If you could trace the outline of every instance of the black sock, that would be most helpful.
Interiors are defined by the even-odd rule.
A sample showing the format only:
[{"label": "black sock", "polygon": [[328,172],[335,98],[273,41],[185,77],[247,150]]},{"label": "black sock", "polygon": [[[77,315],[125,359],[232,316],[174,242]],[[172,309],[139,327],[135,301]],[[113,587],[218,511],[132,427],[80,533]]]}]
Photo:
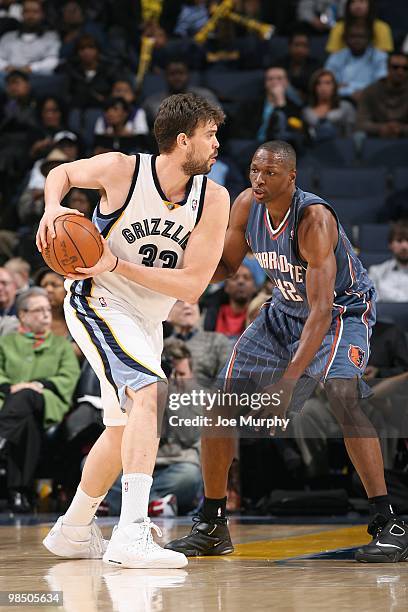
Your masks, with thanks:
[{"label": "black sock", "polygon": [[209,521],[213,521],[220,518],[225,518],[226,514],[226,507],[227,497],[222,498],[218,499],[213,499],[205,497],[201,509],[201,514]]},{"label": "black sock", "polygon": [[381,514],[387,519],[391,518],[394,514],[388,495],[382,495],[380,496],[376,496],[368,499],[369,503],[369,509],[371,518],[376,514]]}]

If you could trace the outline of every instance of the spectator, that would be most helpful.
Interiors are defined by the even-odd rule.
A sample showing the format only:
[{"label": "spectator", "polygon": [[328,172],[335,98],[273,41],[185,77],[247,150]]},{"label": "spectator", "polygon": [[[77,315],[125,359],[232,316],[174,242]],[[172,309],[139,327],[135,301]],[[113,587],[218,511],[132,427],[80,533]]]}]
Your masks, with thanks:
[{"label": "spectator", "polygon": [[[0,194],[4,199],[4,204],[12,200],[16,189],[29,167],[29,152],[32,141],[32,134],[36,127],[36,104],[33,97],[28,75],[20,71],[11,71],[6,77],[6,98],[0,123]],[[15,212],[14,206],[11,205],[2,209],[2,227],[12,230],[16,229],[18,221]]]},{"label": "spectator", "polygon": [[65,154],[69,162],[77,160],[80,155],[80,141],[78,137],[74,132],[67,130],[63,130],[56,133],[53,138],[53,148],[57,148]]},{"label": "spectator", "polygon": [[366,25],[371,33],[372,43],[373,47],[389,53],[393,50],[393,41],[391,29],[387,23],[375,18],[375,5],[374,0],[347,0],[344,20],[338,21],[331,30],[326,48],[327,52],[332,53],[339,51],[344,48],[344,33],[350,24],[357,24]]},{"label": "spectator", "polygon": [[224,290],[227,302],[220,305],[209,305],[205,313],[204,322],[204,329],[208,331],[216,331],[225,335],[229,338],[235,340],[242,334],[245,328],[248,306],[256,292],[256,286],[252,274],[247,266],[241,265],[235,275],[225,281]]},{"label": "spectator", "polygon": [[194,372],[195,378],[200,386],[210,387],[215,380],[218,373],[226,362],[231,350],[231,342],[222,334],[203,330],[199,327],[200,317],[200,312],[198,304],[190,304],[186,302],[177,301],[169,315],[168,320],[173,326],[174,330],[173,335],[165,340],[165,351],[167,354],[167,347],[172,345],[175,338],[183,341],[192,355],[194,366]]},{"label": "spectator", "polygon": [[299,0],[297,11],[297,17],[298,21],[303,23],[309,30],[311,34],[325,34],[333,27],[337,19],[342,16],[344,7],[345,0]]},{"label": "spectator", "polygon": [[[149,515],[167,517],[186,513],[192,510],[197,504],[202,485],[200,462],[200,442],[201,428],[197,426],[183,426],[170,422],[169,417],[190,418],[201,415],[202,407],[193,405],[180,405],[176,411],[168,411],[168,417],[162,431],[153,477],[153,484],[150,492]],[[172,366],[172,371],[169,383],[169,394],[187,392],[193,389],[193,362],[190,352],[182,341],[178,341],[168,348]],[[119,477],[106,497],[110,514],[119,514],[121,505],[121,482]]]},{"label": "spectator", "polygon": [[279,66],[271,66],[264,71],[265,97],[243,103],[235,114],[231,131],[234,138],[254,138],[255,134],[257,142],[261,143],[268,140],[279,139],[295,141],[302,135],[301,108],[290,99],[289,85],[286,70]]},{"label": "spectator", "polygon": [[393,52],[388,59],[388,76],[380,80],[366,88],[362,93],[358,106],[357,127],[368,135],[385,138],[408,137],[408,56],[398,52]]},{"label": "spectator", "polygon": [[131,118],[131,106],[122,98],[111,98],[106,101],[104,105],[104,112],[103,116],[97,120],[95,127],[94,153],[97,154],[114,150],[118,150],[124,153],[133,153],[142,150],[147,150],[148,146],[148,142],[145,134],[136,134],[132,131],[137,129]]},{"label": "spectator", "polygon": [[60,32],[61,42],[60,57],[65,59],[71,56],[74,52],[76,42],[81,35],[88,34],[95,38],[99,43],[102,48],[105,43],[105,37],[102,29],[100,25],[92,21],[87,20],[84,11],[83,7],[79,1],[75,0],[68,0],[63,3],[61,11]]},{"label": "spectator", "polygon": [[63,153],[65,156],[62,161],[70,162],[78,159],[79,154],[78,137],[73,132],[64,130],[54,134],[50,142],[48,154],[35,162],[31,170],[27,187],[28,190],[44,190],[45,180],[46,176],[43,171],[46,167],[45,163],[45,159],[51,155],[51,158],[57,156],[58,158],[58,154],[52,155],[53,149],[58,149],[59,153]]},{"label": "spectator", "polygon": [[184,3],[178,17],[176,26],[174,30],[174,34],[183,38],[192,37],[206,24],[209,18],[209,14],[206,0],[191,0],[188,2]]},{"label": "spectator", "polygon": [[65,110],[61,101],[56,96],[48,96],[39,103],[37,108],[38,116],[37,130],[33,132],[33,144],[31,148],[30,155],[32,159],[37,159],[45,157],[52,147],[54,135],[62,130],[66,129],[66,123]]},{"label": "spectator", "polygon": [[302,99],[306,99],[309,89],[309,82],[314,72],[321,67],[321,62],[310,55],[310,49],[309,36],[304,32],[300,30],[293,32],[289,38],[288,54],[276,60],[276,64],[285,69],[290,83],[296,90]]},{"label": "spectator", "polygon": [[165,98],[173,94],[186,93],[195,93],[204,97],[209,100],[212,104],[216,104],[220,105],[215,95],[210,90],[203,88],[194,86],[190,84],[190,77],[188,65],[182,60],[170,60],[165,69],[166,88],[162,91],[148,96],[144,102],[143,107],[146,112],[149,125],[152,126],[161,103]]},{"label": "spectator", "polygon": [[78,210],[83,213],[86,218],[92,219],[92,215],[96,204],[95,199],[94,193],[92,190],[77,188],[72,188],[66,199],[66,205],[70,208]]},{"label": "spectator", "polygon": [[371,266],[369,269],[369,274],[375,285],[378,296],[378,301],[389,302],[408,302],[408,223],[406,220],[392,223],[389,235],[389,248],[393,256],[392,259],[388,260],[381,264]]},{"label": "spectator", "polygon": [[333,73],[325,69],[320,69],[312,77],[310,84],[310,96],[309,105],[304,108],[302,112],[303,119],[308,129],[312,140],[320,141],[332,139],[338,136],[349,136],[353,130],[356,113],[353,105],[348,100],[339,100],[337,84]]},{"label": "spectator", "polygon": [[15,283],[16,289],[16,295],[17,295],[29,289],[31,284],[30,277],[31,267],[29,263],[20,257],[15,257],[10,259],[5,263],[4,268],[9,271],[12,275]]},{"label": "spectator", "polygon": [[100,108],[109,95],[114,78],[115,68],[111,62],[101,58],[101,49],[96,38],[88,34],[84,34],[77,39],[75,46],[75,53],[67,62],[62,69],[67,74],[69,82],[69,91],[74,107],[83,109],[92,108]]},{"label": "spectator", "polygon": [[325,67],[334,73],[336,79],[339,84],[339,92],[342,97],[349,97],[357,102],[363,89],[378,80],[386,76],[387,70],[387,56],[385,52],[373,48],[370,44],[370,34],[366,26],[355,24],[349,26],[345,33],[346,48],[330,55],[326,63]]},{"label": "spectator", "polygon": [[44,179],[44,183],[41,187],[39,184],[33,187],[33,182],[29,183],[27,187],[23,192],[20,197],[17,204],[17,209],[20,221],[24,225],[30,226],[37,223],[41,217],[44,211],[44,189],[45,179],[49,172],[55,167],[61,164],[69,161],[68,157],[59,149],[53,149],[47,156],[47,157],[39,162],[40,171]]},{"label": "spectator", "polygon": [[231,197],[231,202],[233,202],[238,195],[246,188],[246,185],[241,172],[237,164],[233,158],[218,152],[217,163],[213,165],[207,176],[215,182],[226,187]]},{"label": "spectator", "polygon": [[69,408],[73,392],[79,376],[79,366],[71,347],[65,339],[54,335],[50,330],[52,322],[51,307],[45,292],[38,288],[33,288],[20,295],[17,302],[17,312],[20,324],[19,332],[0,338],[0,384],[1,396],[4,401],[0,413],[0,432],[1,446],[7,450],[7,486],[9,494],[10,509],[15,512],[27,512],[31,510],[33,480],[37,466],[40,460],[44,431],[53,424],[59,423]]},{"label": "spectator", "polygon": [[[125,100],[130,107],[130,112],[128,120],[128,129],[130,133],[137,135],[148,135],[149,131],[145,110],[137,104],[137,95],[130,81],[122,78],[115,81],[112,86],[111,95],[112,98],[121,98]],[[103,133],[98,130],[99,123],[104,120],[100,119],[96,122],[95,133]]]},{"label": "spectator", "polygon": [[44,22],[44,13],[41,0],[24,0],[23,5],[23,20],[19,29],[4,34],[0,40],[0,71],[9,72],[17,68],[28,73],[41,74],[51,74],[58,64],[58,58],[60,42],[56,33],[47,29]]},{"label": "spectator", "polygon": [[4,267],[0,267],[0,317],[6,316],[12,316],[17,314],[16,307],[16,302],[17,286],[12,273]]}]

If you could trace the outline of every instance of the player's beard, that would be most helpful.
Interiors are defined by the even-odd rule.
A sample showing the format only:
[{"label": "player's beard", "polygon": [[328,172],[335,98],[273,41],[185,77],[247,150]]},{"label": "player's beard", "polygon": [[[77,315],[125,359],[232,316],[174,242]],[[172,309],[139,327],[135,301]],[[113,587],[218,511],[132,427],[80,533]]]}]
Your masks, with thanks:
[{"label": "player's beard", "polygon": [[182,169],[185,175],[190,176],[198,175],[202,174],[206,174],[210,171],[211,167],[209,158],[205,160],[199,159],[195,156],[195,148],[192,147],[191,151],[187,155],[186,160],[182,166]]}]

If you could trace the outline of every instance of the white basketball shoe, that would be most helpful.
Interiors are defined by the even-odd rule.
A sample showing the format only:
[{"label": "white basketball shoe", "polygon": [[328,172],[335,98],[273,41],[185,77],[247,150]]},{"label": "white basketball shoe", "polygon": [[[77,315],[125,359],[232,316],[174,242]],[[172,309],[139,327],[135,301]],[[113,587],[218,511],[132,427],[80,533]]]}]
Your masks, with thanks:
[{"label": "white basketball shoe", "polygon": [[181,568],[187,565],[188,561],[184,554],[162,548],[152,538],[152,529],[161,537],[163,532],[146,517],[141,523],[133,523],[121,528],[115,526],[106,551],[102,558],[104,562],[118,567],[139,568]]},{"label": "white basketball shoe", "polygon": [[57,521],[43,541],[43,545],[54,555],[66,558],[79,559],[101,559],[107,547],[108,542],[103,537],[101,532],[94,519],[89,526],[72,526],[63,524],[63,515]]}]

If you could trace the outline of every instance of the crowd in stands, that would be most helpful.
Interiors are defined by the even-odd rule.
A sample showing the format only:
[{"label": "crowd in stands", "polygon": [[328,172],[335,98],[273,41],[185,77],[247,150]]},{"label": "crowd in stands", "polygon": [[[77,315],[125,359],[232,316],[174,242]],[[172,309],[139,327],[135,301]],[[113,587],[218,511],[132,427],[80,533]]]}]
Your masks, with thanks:
[{"label": "crowd in stands", "polygon": [[[0,494],[2,464],[7,475],[5,485],[10,508],[19,513],[31,509],[35,500],[33,479],[44,472],[44,454],[58,466],[51,437],[63,436],[78,467],[101,427],[97,382],[92,391],[78,391],[93,375],[67,330],[62,307],[65,292],[62,277],[45,267],[33,240],[44,209],[44,183],[50,170],[63,163],[109,151],[157,153],[152,129],[161,100],[174,93],[195,92],[222,106],[227,118],[219,133],[220,155],[208,176],[227,187],[233,200],[247,186],[248,161],[261,142],[278,138],[293,143],[298,155],[298,186],[326,197],[334,207],[376,286],[379,301],[377,339],[366,378],[397,376],[408,370],[406,347],[401,345],[408,323],[408,222],[408,10],[403,0],[235,0],[226,15],[210,27],[215,8],[222,0],[165,0],[156,3],[143,0],[0,0],[0,291]],[[228,357],[235,341],[271,294],[273,288],[254,259],[248,256],[234,277],[222,284],[210,286],[198,305],[177,302],[163,328],[166,336],[163,358],[171,384],[181,389],[192,378],[203,387],[210,386]],[[191,428],[189,439],[180,439],[178,430],[169,428],[163,433],[151,496],[152,515],[192,511],[201,496],[199,428]],[[322,460],[312,443],[277,450],[283,461],[290,455],[293,466],[303,464],[305,478],[331,468],[325,446]],[[99,195],[92,190],[72,189],[63,203],[91,217]],[[319,394],[307,405],[303,437],[314,437],[325,397]],[[118,512],[120,484],[116,484],[107,499],[107,511]],[[81,408],[85,396],[90,417],[68,421]],[[393,447],[387,459],[390,470],[398,450]],[[159,19],[151,17],[154,4],[162,5]]]}]

